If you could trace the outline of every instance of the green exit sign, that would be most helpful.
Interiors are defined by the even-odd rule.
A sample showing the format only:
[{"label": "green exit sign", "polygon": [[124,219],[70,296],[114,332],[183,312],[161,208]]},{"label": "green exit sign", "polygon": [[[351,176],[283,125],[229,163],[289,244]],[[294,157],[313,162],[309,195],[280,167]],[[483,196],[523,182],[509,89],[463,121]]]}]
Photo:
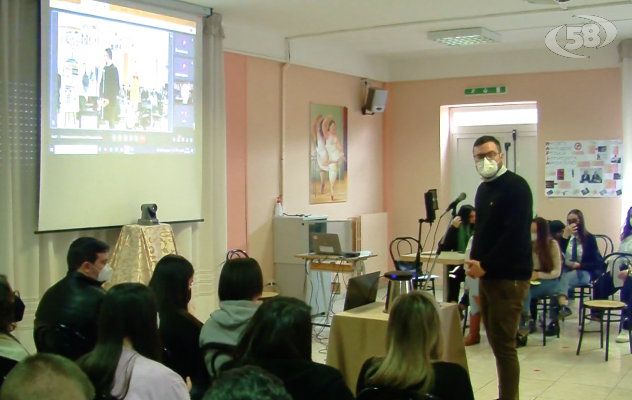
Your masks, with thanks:
[{"label": "green exit sign", "polygon": [[476,95],[497,94],[501,94],[506,93],[506,87],[502,86],[497,86],[499,87],[487,87],[473,88],[469,88],[464,90],[464,95]]}]

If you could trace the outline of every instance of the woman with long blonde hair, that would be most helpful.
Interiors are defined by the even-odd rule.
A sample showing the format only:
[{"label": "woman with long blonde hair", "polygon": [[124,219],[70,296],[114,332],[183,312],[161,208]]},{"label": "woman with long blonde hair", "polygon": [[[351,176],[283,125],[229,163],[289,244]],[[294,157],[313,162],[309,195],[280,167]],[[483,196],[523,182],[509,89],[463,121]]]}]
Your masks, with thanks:
[{"label": "woman with long blonde hair", "polygon": [[411,392],[421,395],[431,394],[442,399],[474,400],[473,390],[468,374],[464,368],[457,364],[437,361],[441,356],[442,343],[441,336],[441,325],[436,301],[426,292],[417,291],[397,297],[389,316],[387,332],[387,355],[383,358],[371,358],[365,361],[358,379],[356,393],[360,393],[363,389],[372,387]]}]

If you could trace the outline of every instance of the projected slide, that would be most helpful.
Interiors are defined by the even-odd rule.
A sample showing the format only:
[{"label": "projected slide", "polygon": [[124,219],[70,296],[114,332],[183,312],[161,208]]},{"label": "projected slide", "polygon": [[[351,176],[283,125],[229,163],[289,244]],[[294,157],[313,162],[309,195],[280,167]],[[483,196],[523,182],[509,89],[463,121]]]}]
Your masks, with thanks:
[{"label": "projected slide", "polygon": [[50,0],[50,33],[48,123],[42,122],[49,131],[41,150],[57,155],[166,153],[189,154],[195,153],[195,44],[196,26],[194,22],[172,18],[90,0]]}]

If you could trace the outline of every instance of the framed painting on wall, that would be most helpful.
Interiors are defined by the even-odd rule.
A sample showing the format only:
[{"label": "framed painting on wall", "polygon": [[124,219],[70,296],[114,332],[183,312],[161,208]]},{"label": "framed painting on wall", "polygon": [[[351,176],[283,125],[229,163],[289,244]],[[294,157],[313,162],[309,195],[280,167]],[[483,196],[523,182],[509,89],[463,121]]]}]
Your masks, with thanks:
[{"label": "framed painting on wall", "polygon": [[309,178],[310,204],[334,203],[347,201],[348,188],[347,131],[348,111],[347,107],[310,104],[310,131],[309,135],[310,147],[310,173]]}]

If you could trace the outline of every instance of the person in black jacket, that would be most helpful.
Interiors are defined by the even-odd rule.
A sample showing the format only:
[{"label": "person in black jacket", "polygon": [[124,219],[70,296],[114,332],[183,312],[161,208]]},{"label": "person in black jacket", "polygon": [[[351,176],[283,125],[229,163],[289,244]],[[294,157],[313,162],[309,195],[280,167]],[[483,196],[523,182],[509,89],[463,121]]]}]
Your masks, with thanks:
[{"label": "person in black jacket", "polygon": [[[440,247],[440,251],[453,251],[461,253],[465,253],[469,239],[473,236],[476,218],[475,209],[470,205],[462,205],[447,232],[443,243]],[[448,284],[447,288],[448,292],[447,296],[448,302],[456,303],[459,299],[460,289],[460,285],[465,281],[465,273],[463,264],[455,267],[450,271]]]},{"label": "person in black jacket", "polygon": [[194,269],[191,263],[182,256],[172,254],[165,256],[158,261],[149,284],[156,296],[159,316],[159,332],[164,349],[163,364],[179,374],[185,381],[188,377],[194,385],[191,392],[193,398],[203,395],[210,383],[210,377],[207,372],[202,352],[199,347],[199,338],[203,323],[187,311],[187,307],[191,299],[191,286],[193,281]]},{"label": "person in black jacket", "polygon": [[[94,238],[84,237],[76,240],[71,244],[67,255],[68,273],[65,277],[47,290],[41,300],[35,313],[34,332],[35,342],[38,352],[57,354],[75,360],[92,350],[96,342],[97,319],[101,303],[105,293],[101,286],[112,276],[112,269],[107,265],[109,249],[107,244]],[[68,335],[55,331],[62,325],[69,331],[75,333],[74,338],[69,342]]]},{"label": "person in black jacket", "polygon": [[480,278],[479,293],[481,312],[489,343],[496,358],[500,396],[502,400],[517,399],[519,390],[520,366],[516,349],[516,337],[524,300],[529,289],[533,269],[531,231],[531,223],[533,219],[533,202],[531,190],[525,179],[507,169],[504,165],[504,158],[499,141],[491,136],[483,136],[476,140],[473,147],[473,154],[477,170],[483,179],[475,195],[475,205],[477,214],[476,237],[472,245],[471,260],[466,260],[466,274],[473,278]]},{"label": "person in black jacket", "polygon": [[332,367],[312,361],[312,339],[311,308],[301,300],[287,297],[277,297],[265,301],[259,308],[249,323],[235,351],[236,359],[223,365],[222,370],[228,369],[232,366],[254,365],[264,369],[282,380],[288,392],[294,400],[352,400],[354,396],[346,385],[340,372]]},{"label": "person in black jacket", "polygon": [[[567,214],[567,225],[559,242],[561,250],[564,255],[564,263],[558,286],[558,308],[552,310],[552,316],[556,318],[549,326],[547,332],[548,336],[555,336],[559,332],[558,315],[564,318],[572,314],[567,298],[569,290],[580,286],[588,285],[604,272],[604,262],[599,250],[595,237],[587,230],[584,216],[581,210],[574,209]],[[599,314],[593,313],[589,319],[601,320]],[[594,291],[593,299],[601,299],[599,291]]]},{"label": "person in black jacket", "polygon": [[100,96],[103,102],[103,119],[107,121],[110,129],[114,128],[117,121],[119,112],[117,99],[120,91],[119,73],[117,67],[113,64],[112,57],[112,51],[109,47],[104,50],[104,58],[105,64],[103,68],[102,79],[100,85]]}]

